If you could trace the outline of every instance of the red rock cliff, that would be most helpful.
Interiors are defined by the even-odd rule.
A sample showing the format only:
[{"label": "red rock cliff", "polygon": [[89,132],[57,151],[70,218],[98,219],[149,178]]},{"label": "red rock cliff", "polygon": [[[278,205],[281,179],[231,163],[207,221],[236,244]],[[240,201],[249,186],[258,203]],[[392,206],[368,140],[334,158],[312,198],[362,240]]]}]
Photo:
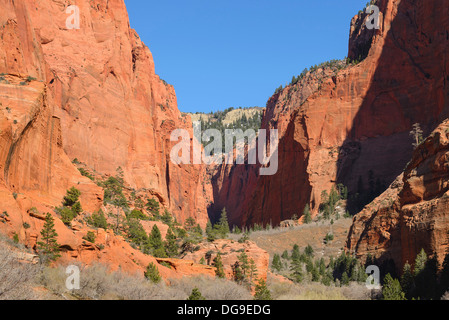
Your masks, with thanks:
[{"label": "red rock cliff", "polygon": [[19,3],[2,0],[2,27],[4,35],[0,59],[0,72],[20,74],[25,77],[32,76],[44,82],[47,95],[51,97],[49,107],[58,124],[61,136],[63,150],[71,160],[76,158],[92,169],[103,174],[113,174],[119,166],[124,169],[125,179],[132,188],[149,190],[181,221],[193,216],[203,227],[207,220],[207,202],[205,195],[207,187],[204,182],[204,169],[200,166],[188,166],[180,167],[171,163],[169,156],[171,148],[170,135],[172,130],[190,128],[190,122],[178,110],[174,88],[156,75],[151,52],[142,42],[136,32],[130,28],[126,8],[123,0],[80,1],[76,3],[80,10],[80,29],[68,30],[66,26],[68,1],[40,1],[26,0]]},{"label": "red rock cliff", "polygon": [[279,171],[275,176],[259,177],[256,170],[246,170],[237,166],[231,169],[223,168],[217,179],[214,192],[219,205],[230,208],[231,221],[244,224],[261,223],[278,223],[295,215],[301,215],[308,202],[316,213],[322,193],[338,183],[346,184],[353,195],[358,191],[358,185],[367,190],[371,181],[377,181],[385,188],[401,173],[412,153],[412,142],[409,133],[414,123],[419,123],[426,133],[431,132],[448,114],[447,58],[448,38],[448,1],[434,1],[382,0],[377,2],[381,12],[379,30],[373,31],[367,30],[362,20],[366,15],[355,16],[351,23],[349,55],[366,57],[363,61],[321,81],[320,85],[308,95],[303,93],[311,88],[300,83],[286,88],[268,102],[264,124],[280,128],[281,138],[279,149]]},{"label": "red rock cliff", "polygon": [[[20,242],[34,249],[44,220],[43,212],[50,212],[55,218],[55,226],[62,251],[62,262],[75,258],[86,263],[97,261],[110,264],[113,269],[121,268],[126,271],[143,271],[149,263],[157,260],[132,248],[123,238],[102,230],[90,230],[87,226],[66,227],[54,212],[54,206],[60,206],[67,189],[74,186],[80,190],[82,207],[88,214],[96,211],[103,205],[103,190],[90,180],[82,176],[72,162],[75,157],[89,168],[103,174],[112,174],[120,165],[124,170],[127,185],[153,195],[182,222],[190,216],[204,226],[207,220],[207,186],[204,181],[205,171],[202,166],[180,167],[172,164],[169,158],[171,147],[170,134],[173,129],[189,128],[190,120],[182,117],[177,108],[175,90],[155,74],[153,59],[149,50],[130,27],[123,0],[95,1],[77,1],[81,15],[80,30],[67,30],[65,10],[70,1],[0,0],[0,130],[0,231],[12,237],[15,233]],[[183,264],[183,271],[175,271],[159,266],[161,272],[166,278],[192,273],[214,274],[213,269],[197,266],[192,262],[173,261],[174,265]],[[93,231],[97,237],[96,245],[90,244],[83,240],[88,231]]]}]

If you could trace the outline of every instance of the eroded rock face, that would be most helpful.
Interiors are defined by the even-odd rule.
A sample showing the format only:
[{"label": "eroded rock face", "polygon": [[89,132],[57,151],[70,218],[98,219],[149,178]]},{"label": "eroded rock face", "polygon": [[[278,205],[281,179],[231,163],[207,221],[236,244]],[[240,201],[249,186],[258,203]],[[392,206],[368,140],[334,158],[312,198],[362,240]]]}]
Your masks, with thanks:
[{"label": "eroded rock face", "polygon": [[348,237],[347,250],[363,259],[369,254],[378,258],[382,261],[393,260],[399,273],[406,262],[413,263],[418,254],[423,248],[430,257],[436,257],[441,265],[449,247],[449,226],[448,222],[449,188],[448,182],[449,176],[449,121],[444,121],[414,152],[411,162],[407,166],[404,173],[391,185],[389,189],[354,218],[354,222]]},{"label": "eroded rock face", "polygon": [[[2,20],[7,23],[2,29],[6,37],[15,31],[17,38],[5,42],[4,54],[0,56],[0,72],[33,76],[47,84],[46,90],[52,101],[50,105],[52,114],[58,122],[57,129],[61,131],[63,149],[71,161],[76,158],[92,169],[103,174],[115,174],[117,167],[123,168],[126,182],[133,188],[151,190],[167,209],[172,211],[181,223],[188,217],[194,217],[204,227],[207,221],[207,187],[204,182],[204,169],[200,166],[177,166],[170,161],[170,151],[174,144],[170,140],[170,133],[176,129],[191,129],[191,122],[179,112],[174,88],[156,75],[152,56],[135,31],[130,28],[124,0],[96,1],[94,6],[90,1],[80,1],[77,5],[80,10],[80,29],[68,30],[66,26],[68,1],[57,2],[28,0],[14,5],[9,1],[2,3],[7,9]],[[20,62],[16,56],[17,49],[24,58]]]},{"label": "eroded rock face", "polygon": [[[270,123],[280,129],[279,170],[275,176],[259,177],[256,168],[245,169],[238,166],[222,170],[216,184],[214,194],[218,205],[227,206],[231,221],[238,224],[271,223],[276,224],[295,215],[301,216],[307,203],[315,214],[320,204],[322,191],[328,191],[338,183],[343,183],[353,195],[361,189],[365,193],[373,182],[385,190],[402,171],[412,154],[412,138],[408,135],[414,123],[420,123],[425,133],[429,133],[448,116],[448,89],[447,82],[448,66],[444,63],[447,59],[448,37],[446,32],[449,22],[449,18],[441,8],[449,5],[448,1],[436,1],[382,0],[377,2],[381,13],[379,30],[367,31],[360,20],[366,18],[366,14],[353,18],[350,37],[350,54],[365,53],[362,44],[371,43],[363,61],[321,81],[318,88],[309,95],[304,95],[305,88],[286,87],[280,95],[281,99],[274,96],[269,102],[263,122],[266,128]],[[285,107],[290,101],[294,104],[290,107]]]},{"label": "eroded rock face", "polygon": [[[81,29],[68,30],[66,25],[68,1],[0,0],[0,124],[0,196],[1,202],[0,231],[11,237],[16,233],[21,243],[36,249],[46,212],[52,213],[62,252],[62,262],[74,259],[87,263],[100,262],[108,264],[113,268],[142,273],[150,262],[158,263],[155,259],[135,250],[123,239],[111,233],[90,229],[86,224],[68,229],[54,212],[68,189],[74,186],[81,191],[81,204],[87,215],[97,211],[103,206],[103,190],[90,180],[82,176],[71,161],[76,158],[89,168],[103,174],[115,174],[117,167],[123,167],[126,184],[144,194],[151,194],[181,222],[192,216],[203,228],[207,221],[207,196],[210,192],[205,182],[205,172],[202,166],[179,166],[172,164],[169,157],[172,144],[170,134],[175,129],[191,129],[190,119],[182,117],[177,107],[174,88],[163,81],[155,74],[153,59],[149,50],[130,27],[124,2],[120,0],[79,1]],[[89,230],[97,234],[97,242],[92,245],[83,239]],[[180,276],[176,271],[158,265],[164,277]],[[210,274],[210,270],[192,265],[192,274],[202,273]],[[185,267],[181,275],[189,273]]]}]

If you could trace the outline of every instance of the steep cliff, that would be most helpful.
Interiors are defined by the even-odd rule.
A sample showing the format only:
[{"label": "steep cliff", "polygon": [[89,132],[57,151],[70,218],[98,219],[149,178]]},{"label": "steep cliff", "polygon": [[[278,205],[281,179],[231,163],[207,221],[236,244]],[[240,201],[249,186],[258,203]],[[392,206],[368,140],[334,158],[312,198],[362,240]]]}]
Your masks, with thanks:
[{"label": "steep cliff", "polygon": [[[191,129],[189,117],[183,117],[178,110],[174,88],[156,75],[151,52],[142,42],[136,32],[130,28],[124,0],[105,1],[77,1],[80,12],[80,29],[67,29],[66,21],[71,15],[65,12],[71,1],[38,1],[28,0],[17,3],[4,0],[2,16],[3,42],[0,72],[8,74],[19,73],[24,76],[31,76],[43,81],[53,115],[58,121],[61,133],[63,150],[71,160],[76,158],[92,169],[103,174],[113,174],[119,166],[123,169],[126,182],[135,190],[148,190],[181,221],[193,216],[203,227],[207,221],[207,186],[204,182],[204,169],[200,166],[179,167],[171,162],[169,157],[171,148],[170,135],[174,129]],[[18,35],[12,39],[12,32]]]},{"label": "steep cliff", "polygon": [[[263,124],[280,129],[279,160],[279,171],[275,176],[259,177],[256,170],[247,170],[241,166],[221,169],[214,191],[218,205],[226,206],[233,222],[245,224],[278,222],[294,215],[301,215],[306,204],[310,204],[314,212],[318,210],[322,191],[328,191],[338,183],[348,186],[352,199],[359,193],[359,198],[369,199],[367,195],[373,183],[379,186],[378,192],[384,190],[402,171],[412,154],[412,140],[409,133],[414,123],[419,123],[427,134],[448,116],[447,57],[448,40],[447,27],[447,1],[436,1],[380,0],[375,3],[380,9],[380,30],[368,30],[364,24],[365,14],[355,16],[351,23],[349,55],[361,57],[365,59],[326,78],[312,92],[301,83],[288,87],[270,99]],[[349,201],[349,207],[354,213],[359,209],[360,203]],[[291,104],[289,108],[282,107]]]},{"label": "steep cliff", "polygon": [[380,262],[394,261],[394,266],[400,271],[406,262],[413,263],[418,254],[423,248],[430,257],[436,257],[441,265],[449,247],[449,217],[448,213],[449,197],[449,121],[445,121],[414,151],[412,159],[405,170],[385,192],[366,207],[363,211],[356,215],[347,240],[347,251],[364,260],[368,254],[378,258]]},{"label": "steep cliff", "polygon": [[[0,171],[0,231],[34,250],[44,223],[44,212],[50,212],[55,218],[55,226],[62,252],[62,262],[77,259],[86,263],[99,261],[130,272],[143,271],[149,263],[157,260],[133,248],[124,238],[109,231],[91,229],[81,220],[103,207],[103,189],[82,175],[71,161],[76,158],[83,163],[84,167],[102,175],[115,174],[117,168],[122,166],[127,188],[154,197],[182,223],[191,216],[204,227],[207,221],[207,201],[210,187],[205,182],[205,169],[201,166],[176,166],[169,159],[172,144],[170,134],[175,129],[191,129],[190,119],[182,116],[177,108],[175,90],[155,74],[153,59],[149,50],[129,26],[124,0],[76,1],[80,11],[80,29],[67,29],[66,22],[69,15],[65,12],[71,1],[0,0]],[[74,186],[81,191],[81,203],[85,212],[80,219],[81,223],[67,228],[55,212],[67,190]],[[189,262],[172,260],[172,265],[183,264],[183,272],[159,266],[162,276],[175,277],[190,273],[213,275],[214,271]],[[95,233],[97,241],[94,245],[83,239],[89,230]]]}]

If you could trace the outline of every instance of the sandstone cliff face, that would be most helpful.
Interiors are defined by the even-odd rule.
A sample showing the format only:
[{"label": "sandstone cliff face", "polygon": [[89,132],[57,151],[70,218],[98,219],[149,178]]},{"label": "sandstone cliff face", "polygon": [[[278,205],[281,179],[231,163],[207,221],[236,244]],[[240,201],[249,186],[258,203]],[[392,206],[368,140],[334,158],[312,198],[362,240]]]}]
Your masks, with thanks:
[{"label": "sandstone cliff face", "polygon": [[418,254],[423,248],[430,257],[436,257],[441,265],[449,247],[449,218],[447,209],[449,204],[449,121],[445,121],[414,151],[412,159],[401,176],[392,184],[388,190],[369,205],[354,218],[354,222],[348,237],[347,250],[363,260],[369,253],[383,262],[389,260],[393,260],[399,272],[406,262],[413,263]]},{"label": "sandstone cliff face", "polygon": [[[124,169],[126,184],[142,193],[154,196],[182,222],[190,216],[204,226],[207,220],[207,200],[208,188],[205,182],[205,170],[200,166],[182,167],[172,164],[169,158],[171,147],[170,134],[173,129],[190,128],[190,119],[181,117],[176,105],[174,88],[161,80],[155,73],[153,60],[149,50],[129,26],[125,5],[122,0],[106,1],[77,1],[81,15],[80,30],[67,30],[65,10],[70,1],[0,0],[0,168],[0,196],[1,202],[0,231],[11,237],[16,234],[20,242],[31,248],[35,248],[44,222],[44,212],[51,212],[55,218],[55,226],[62,251],[62,262],[76,259],[88,264],[97,261],[108,264],[113,268],[133,272],[143,272],[148,264],[157,260],[132,248],[123,238],[102,230],[92,230],[84,225],[68,229],[54,213],[55,206],[60,206],[67,189],[74,186],[80,190],[82,207],[88,214],[99,210],[103,204],[103,190],[90,180],[82,176],[72,162],[75,157],[89,168],[103,174],[113,174],[119,165]],[[187,262],[173,260],[171,264],[184,266],[181,273],[159,265],[162,276],[173,277],[188,274]],[[190,262],[191,272],[213,275],[213,271]],[[88,231],[93,231],[97,237],[96,245],[82,240]]]},{"label": "sandstone cliff face", "polygon": [[[178,111],[174,88],[156,76],[152,54],[130,27],[124,0],[105,1],[81,1],[76,4],[80,10],[80,29],[67,30],[66,21],[70,15],[65,11],[70,1],[39,1],[27,0],[17,4],[4,0],[4,7],[11,8],[3,15],[10,15],[16,13],[16,17],[4,17],[5,29],[13,29],[18,35],[18,40],[4,41],[4,57],[0,66],[0,72],[11,73],[18,71],[23,75],[36,77],[47,85],[46,89],[52,100],[53,115],[59,120],[64,151],[72,161],[75,157],[92,169],[103,174],[114,174],[118,166],[123,168],[126,181],[132,188],[150,190],[164,206],[173,212],[180,222],[192,216],[203,226],[207,221],[207,187],[204,182],[204,169],[200,166],[179,166],[172,164],[169,157],[171,148],[170,135],[174,129],[191,129],[190,120]],[[24,56],[23,61],[16,61],[15,50],[21,50],[20,55]],[[20,44],[15,46],[13,50],[9,45]]]},{"label": "sandstone cliff face", "polygon": [[[370,42],[365,61],[340,71],[335,75],[323,80],[318,89],[305,96],[302,90],[295,91],[289,86],[280,94],[293,104],[289,109],[281,107],[285,102],[274,96],[268,104],[264,122],[266,127],[273,119],[273,127],[280,128],[281,138],[279,149],[279,172],[272,177],[257,177],[257,170],[247,170],[237,167],[226,170],[222,168],[215,191],[221,205],[226,205],[234,223],[241,220],[243,224],[261,223],[277,223],[294,215],[301,215],[306,204],[310,203],[314,212],[318,210],[322,191],[328,191],[338,183],[345,184],[353,195],[358,191],[358,186],[367,191],[370,181],[379,181],[381,185],[387,186],[401,173],[412,153],[412,142],[409,133],[414,123],[420,123],[425,132],[429,133],[444,119],[448,116],[447,57],[448,38],[446,33],[448,20],[445,10],[448,6],[448,1],[433,1],[384,0],[376,2],[381,12],[380,29],[375,31],[366,30],[361,20],[366,16],[354,17],[351,29],[350,54],[359,55],[365,50],[357,46]],[[230,192],[235,186],[240,186],[239,192]],[[302,104],[301,95],[306,97]]]}]

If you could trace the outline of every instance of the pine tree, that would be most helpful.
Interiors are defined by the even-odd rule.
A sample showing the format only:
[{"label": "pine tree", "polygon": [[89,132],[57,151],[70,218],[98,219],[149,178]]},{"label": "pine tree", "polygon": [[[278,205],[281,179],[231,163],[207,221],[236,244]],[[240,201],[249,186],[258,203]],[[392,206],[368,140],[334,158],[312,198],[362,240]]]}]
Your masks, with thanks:
[{"label": "pine tree", "polygon": [[272,266],[272,270],[275,271],[280,272],[282,269],[282,263],[279,255],[277,254],[276,253],[273,257]]},{"label": "pine tree", "polygon": [[57,242],[57,238],[58,234],[57,234],[55,229],[54,220],[51,214],[47,212],[44,225],[41,231],[42,241],[37,243],[39,253],[43,254],[45,259],[52,261],[56,261],[61,255],[59,254],[60,250],[60,246]]},{"label": "pine tree", "polygon": [[272,300],[271,293],[267,286],[267,285],[264,279],[260,278],[257,285],[256,284],[255,291],[254,300],[261,301],[267,301]]},{"label": "pine tree", "polygon": [[294,260],[299,260],[300,258],[301,252],[300,254],[299,246],[295,244],[293,247],[292,253],[291,255],[291,259]]},{"label": "pine tree", "polygon": [[179,252],[178,246],[176,240],[177,242],[177,238],[172,230],[171,226],[168,230],[166,237],[165,246],[166,252],[168,256],[170,258],[178,256]]},{"label": "pine tree", "polygon": [[245,277],[241,267],[239,261],[237,261],[232,265],[233,275],[233,279],[236,283],[241,284],[243,284]]},{"label": "pine tree", "polygon": [[383,284],[382,292],[383,300],[405,300],[405,296],[403,291],[399,282],[399,280],[395,279],[392,278],[390,274],[387,274],[384,280],[384,286]]},{"label": "pine tree", "polygon": [[408,300],[412,298],[412,292],[414,283],[414,279],[411,266],[408,262],[404,265],[403,272],[400,282],[403,293],[404,291],[405,296]]},{"label": "pine tree", "polygon": [[291,267],[292,274],[291,275],[293,281],[297,283],[301,283],[302,282],[304,277],[303,272],[303,265],[299,258],[297,258],[292,260]]},{"label": "pine tree", "polygon": [[254,259],[251,258],[249,261],[249,268],[248,281],[251,287],[252,286],[253,286],[254,279],[257,277],[258,273],[257,267],[255,263]]},{"label": "pine tree", "polygon": [[309,245],[305,248],[305,251],[304,252],[307,257],[313,258],[314,256],[314,252],[313,248]]},{"label": "pine tree", "polygon": [[148,238],[148,244],[147,242],[150,251],[152,255],[158,258],[165,258],[167,257],[164,245],[160,231],[156,224],[154,225],[150,234]]},{"label": "pine tree", "polygon": [[150,263],[147,267],[145,274],[144,274],[147,279],[154,283],[158,283],[161,281],[161,277],[158,269],[154,263]]},{"label": "pine tree", "polygon": [[227,236],[230,232],[230,229],[228,221],[226,208],[225,207],[222,211],[220,219],[218,225],[217,223],[214,227],[216,231],[218,236],[223,239],[227,238]]},{"label": "pine tree", "polygon": [[341,279],[341,286],[348,286],[350,281],[349,277],[347,273],[348,272],[344,272]]},{"label": "pine tree", "polygon": [[417,123],[413,125],[413,128],[410,134],[413,137],[414,141],[413,145],[416,149],[423,141],[423,132],[421,128],[419,123]]},{"label": "pine tree", "polygon": [[312,221],[311,213],[310,212],[310,208],[309,204],[307,204],[304,210],[304,223],[306,224],[310,224]]},{"label": "pine tree", "polygon": [[221,254],[219,252],[215,258],[214,258],[213,262],[213,266],[216,268],[215,273],[218,278],[225,278],[225,275],[223,267],[223,263],[221,258]]},{"label": "pine tree", "polygon": [[211,222],[209,221],[208,220],[206,227],[206,232],[207,240],[210,242],[214,242],[216,239],[216,235]]},{"label": "pine tree", "polygon": [[202,301],[206,300],[206,298],[202,296],[202,295],[198,288],[194,288],[192,291],[191,295],[188,298],[189,301]]}]

